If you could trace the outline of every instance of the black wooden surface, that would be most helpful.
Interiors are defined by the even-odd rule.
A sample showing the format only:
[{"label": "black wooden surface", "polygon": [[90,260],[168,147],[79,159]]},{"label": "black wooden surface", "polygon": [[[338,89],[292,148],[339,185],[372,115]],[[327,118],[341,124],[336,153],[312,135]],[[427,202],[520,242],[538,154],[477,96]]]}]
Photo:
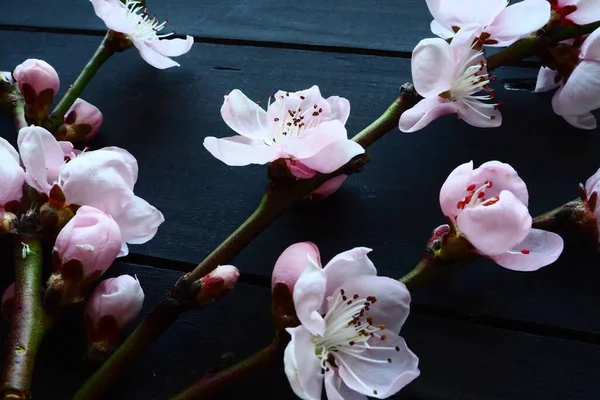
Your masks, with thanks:
[{"label": "black wooden surface", "polygon": [[[160,72],[145,64],[134,50],[117,55],[104,66],[82,97],[101,108],[106,120],[93,148],[111,145],[125,147],[139,159],[141,175],[135,191],[160,209],[167,218],[153,242],[133,247],[128,261],[139,265],[118,263],[109,274],[137,273],[147,294],[146,313],[180,275],[200,261],[252,212],[267,183],[264,167],[231,168],[212,158],[202,147],[203,137],[232,135],[218,113],[224,95],[236,87],[258,101],[279,89],[298,90],[318,83],[324,95],[339,95],[349,99],[353,108],[347,126],[352,135],[378,116],[396,96],[399,85],[410,79],[410,51],[421,37],[428,37],[429,16],[423,1],[336,2],[323,1],[310,4],[269,1],[186,2],[179,0],[165,0],[152,6],[151,11],[167,16],[178,34],[192,34],[200,40],[188,54],[177,59],[183,67]],[[503,127],[492,131],[473,128],[449,116],[410,136],[394,131],[367,150],[375,156],[364,172],[350,178],[338,194],[317,205],[298,207],[275,222],[232,262],[243,271],[243,283],[228,299],[204,311],[187,314],[140,361],[111,398],[164,399],[185,387],[228,351],[238,359],[266,345],[271,337],[268,284],[271,268],[281,251],[295,241],[312,240],[320,246],[324,259],[357,245],[373,247],[372,257],[381,275],[400,277],[415,265],[431,229],[444,222],[437,200],[440,186],[454,166],[472,159],[477,165],[492,158],[511,163],[529,185],[531,213],[535,215],[577,196],[577,184],[600,168],[598,131],[578,131],[553,114],[548,95],[498,90],[497,97],[503,100]],[[600,393],[597,363],[600,339],[599,256],[576,237],[567,237],[566,251],[557,263],[535,273],[516,273],[481,260],[458,271],[454,276],[413,292],[413,312],[403,334],[420,359],[421,377],[399,394],[399,398],[438,399],[596,399]],[[59,71],[63,89],[73,81],[101,39],[102,22],[96,19],[87,1],[64,0],[48,2],[7,0],[0,14],[0,70],[9,70],[27,58],[44,58]],[[51,336],[40,356],[35,392],[38,399],[68,398],[85,379],[74,334],[65,329]],[[232,389],[222,398],[238,398],[245,394],[293,399],[280,365]],[[508,68],[497,71],[500,85],[503,78],[535,77],[537,70]],[[17,138],[9,120],[0,121],[0,134],[14,143]],[[2,264],[0,290],[10,283],[10,269]]]}]

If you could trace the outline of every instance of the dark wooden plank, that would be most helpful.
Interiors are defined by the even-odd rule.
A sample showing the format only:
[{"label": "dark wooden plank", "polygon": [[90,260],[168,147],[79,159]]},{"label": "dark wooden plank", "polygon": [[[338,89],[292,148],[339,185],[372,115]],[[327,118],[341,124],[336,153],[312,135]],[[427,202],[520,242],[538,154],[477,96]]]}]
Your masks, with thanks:
[{"label": "dark wooden plank", "polygon": [[[421,376],[394,399],[471,399],[512,400],[538,398],[549,399],[593,399],[600,396],[600,371],[593,367],[600,356],[599,346],[485,327],[412,313],[402,332],[412,350],[420,357]],[[228,298],[200,312],[188,312],[140,360],[109,398],[114,399],[165,399],[195,380],[202,372],[217,365],[222,354],[232,352],[236,361],[269,343],[271,331],[269,290],[240,284]],[[80,358],[84,343],[76,321],[69,326],[62,326],[50,336],[43,346],[38,363],[34,389],[35,399],[67,399],[87,375]],[[283,372],[283,367],[281,363],[272,368],[235,386],[218,398],[233,399],[244,397],[294,399]],[[160,300],[177,273],[141,266],[118,263],[109,270],[108,275],[135,274],[141,281],[146,294],[144,313]]]},{"label": "dark wooden plank", "polygon": [[[282,43],[319,45],[382,50],[411,51],[420,39],[433,36],[429,29],[431,17],[423,0],[382,0],[367,2],[355,0],[347,1],[342,5],[334,0],[327,0],[316,2],[283,2],[275,0],[246,1],[198,1],[191,4],[184,0],[155,1],[148,2],[150,12],[172,22],[166,29],[206,39],[227,39]],[[104,30],[106,25],[94,15],[92,6],[88,1],[56,0],[49,2],[41,0],[31,0],[25,9],[18,0],[5,0],[0,18],[0,24],[34,27]]]},{"label": "dark wooden plank", "polygon": [[[155,239],[145,245],[131,246],[133,253],[196,264],[250,214],[260,198],[267,181],[264,167],[229,168],[211,157],[202,146],[203,137],[213,135],[220,137],[232,135],[218,114],[223,94],[240,87],[254,99],[263,99],[279,88],[294,90],[320,84],[325,95],[337,94],[350,98],[353,109],[347,128],[355,133],[379,115],[394,98],[401,83],[410,79],[409,61],[392,58],[204,44],[196,46],[178,70],[158,71],[144,64],[134,50],[109,61],[83,97],[102,108],[106,122],[93,148],[116,144],[131,151],[140,161],[141,172],[136,191],[164,212],[166,220]],[[595,152],[600,143],[598,132],[576,131],[552,113],[549,97],[523,92],[498,91],[498,98],[504,100],[504,127],[492,131],[473,128],[451,117],[440,119],[424,130],[409,136],[395,131],[368,150],[375,156],[364,172],[350,178],[340,192],[315,207],[299,207],[281,218],[234,260],[244,272],[260,275],[266,281],[280,252],[293,242],[311,239],[321,247],[324,260],[343,250],[362,245],[374,248],[372,257],[382,274],[397,277],[409,271],[416,263],[431,229],[444,222],[438,203],[438,190],[448,173],[460,163],[473,159],[477,165],[492,158],[511,163],[529,184],[532,214],[540,213],[576,196],[576,185],[599,168]],[[465,313],[479,313],[576,329],[600,332],[600,319],[594,318],[600,302],[594,282],[599,280],[598,258],[592,250],[569,240],[569,249],[557,264],[535,274],[520,274],[483,262],[461,270],[457,277],[436,287],[417,292],[416,299],[422,303],[452,308]],[[5,56],[2,67],[8,69],[28,57],[45,58],[59,70],[64,86],[73,80],[99,38],[49,34],[4,32],[0,47]],[[499,77],[534,75],[536,71],[509,69]],[[2,135],[16,140],[8,121],[3,121]],[[214,68],[226,66],[237,70]]]}]

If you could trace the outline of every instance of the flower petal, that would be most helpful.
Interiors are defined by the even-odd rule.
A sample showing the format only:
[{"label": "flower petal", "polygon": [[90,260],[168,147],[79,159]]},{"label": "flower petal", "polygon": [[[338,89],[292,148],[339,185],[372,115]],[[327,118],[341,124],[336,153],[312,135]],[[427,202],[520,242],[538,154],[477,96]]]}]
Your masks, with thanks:
[{"label": "flower petal", "polygon": [[444,215],[454,218],[458,213],[459,209],[457,207],[458,202],[465,198],[466,188],[472,183],[470,183],[473,173],[473,161],[468,162],[460,165],[451,172],[441,188],[439,197],[441,209]]},{"label": "flower petal", "polygon": [[436,35],[445,40],[453,37],[455,34],[453,30],[443,25],[439,22],[437,20],[433,20],[430,25],[430,26],[432,33]]},{"label": "flower petal", "polygon": [[441,24],[449,28],[453,26],[461,28],[467,25],[478,25],[482,27],[490,24],[499,13],[505,8],[507,4],[506,0],[488,0],[484,1],[478,0],[461,0],[459,5],[453,0],[427,0],[428,7],[433,17]]},{"label": "flower petal", "polygon": [[590,60],[582,60],[570,76],[565,85],[556,92],[552,100],[553,109],[558,115],[565,116],[574,116],[583,115],[593,110],[600,108],[600,61]]},{"label": "flower petal", "polygon": [[350,103],[348,99],[342,97],[336,96],[332,96],[326,99],[331,108],[331,119],[333,120],[337,119],[345,125],[348,119],[350,112]]},{"label": "flower petal", "polygon": [[500,126],[502,122],[502,116],[499,110],[487,103],[482,102],[478,100],[469,100],[463,99],[455,103],[458,114],[464,121],[473,126],[483,128],[491,128]]},{"label": "flower petal", "polygon": [[194,41],[192,36],[186,35],[186,39],[175,38],[171,39],[166,39],[154,40],[147,42],[148,46],[160,54],[167,57],[176,57],[184,54],[190,51]]},{"label": "flower petal", "polygon": [[17,152],[11,144],[3,138],[0,137],[0,160],[3,160],[0,164],[0,182],[3,182],[0,186],[0,211],[2,206],[11,201],[16,200],[20,200],[22,196],[23,186],[25,179],[25,172],[21,167],[19,161],[19,156]]},{"label": "flower petal", "polygon": [[280,155],[275,146],[268,146],[263,142],[253,140],[240,136],[235,136],[226,138],[218,139],[214,137],[206,137],[204,140],[204,147],[216,158],[228,165],[233,166],[245,166],[251,164],[258,164],[263,165],[274,160],[278,159]]},{"label": "flower petal", "polygon": [[501,11],[485,31],[491,35],[491,39],[495,40],[499,42],[490,46],[507,46],[513,43],[522,37],[538,30],[548,23],[551,15],[551,10],[550,3],[545,0],[526,0],[510,6]]},{"label": "flower petal", "polygon": [[109,29],[126,34],[130,34],[134,31],[134,27],[128,21],[127,17],[128,11],[122,2],[118,0],[90,0],[96,14],[105,24]]},{"label": "flower petal", "polygon": [[365,275],[376,276],[377,271],[374,265],[367,255],[372,249],[364,247],[357,247],[341,253],[332,258],[323,269],[327,280],[325,296],[329,296],[345,282],[356,277]]},{"label": "flower petal", "polygon": [[293,294],[293,298],[297,316],[303,326],[310,331],[311,334],[323,336],[325,329],[325,321],[319,312],[325,299],[326,281],[326,276],[323,270],[309,254],[307,257],[306,267],[296,283]]},{"label": "flower petal", "polygon": [[309,400],[321,400],[323,377],[321,373],[321,365],[315,353],[316,348],[312,340],[311,334],[303,325],[298,327],[285,329],[290,334],[291,339],[284,352],[284,368],[292,389],[296,395],[302,399]]},{"label": "flower petal", "polygon": [[[380,334],[385,336],[385,341],[378,337],[374,337],[369,340],[368,344],[375,347],[388,347],[390,350],[374,349],[367,349],[359,354],[361,358],[353,357],[357,353],[341,352],[336,354],[336,362],[339,366],[338,373],[348,387],[353,390],[374,398],[386,398],[396,393],[419,376],[420,372],[418,368],[418,358],[407,346],[405,341],[392,330],[385,330]],[[384,364],[366,360],[363,358],[386,361],[391,360]]]},{"label": "flower petal", "polygon": [[345,281],[341,278],[342,283],[331,292],[337,292],[342,288],[348,297],[357,294],[362,298],[366,298],[370,296],[376,297],[376,302],[370,307],[368,316],[372,317],[374,326],[383,324],[390,330],[394,332],[398,332],[404,323],[409,313],[411,296],[405,285],[398,281],[387,277],[368,275],[359,275]]},{"label": "flower petal", "polygon": [[309,242],[300,242],[291,245],[283,251],[277,260],[274,267],[272,277],[272,287],[277,283],[286,283],[292,290],[299,278],[306,267],[307,261],[309,254],[319,267],[321,264],[319,250],[315,243]]},{"label": "flower petal", "polygon": [[351,389],[346,385],[338,374],[333,369],[329,369],[329,371],[326,371],[324,375],[325,387],[328,400],[369,400],[366,396]]},{"label": "flower petal", "polygon": [[244,93],[237,89],[235,89],[225,96],[223,104],[221,108],[221,115],[226,124],[237,133],[250,139],[261,140],[266,136],[267,125],[266,121],[267,117],[267,112],[257,104],[248,98]]},{"label": "flower petal", "polygon": [[132,244],[143,244],[150,240],[156,235],[158,228],[165,220],[163,215],[160,211],[143,199],[135,195],[132,201],[123,209],[122,213],[113,217],[119,226],[123,241]]},{"label": "flower petal", "polygon": [[595,22],[600,20],[600,3],[596,0],[579,0],[576,5],[577,6],[577,10],[567,16],[569,20],[579,25],[583,25]]},{"label": "flower petal", "polygon": [[506,252],[525,239],[531,228],[532,219],[526,206],[510,192],[505,190],[499,193],[499,200],[495,203],[487,206],[481,205],[474,207],[467,207],[458,215],[457,222],[458,228],[478,251],[484,255],[495,255]]},{"label": "flower petal", "polygon": [[411,64],[412,75],[415,88],[420,95],[426,98],[435,97],[451,88],[453,76],[455,72],[454,67],[453,55],[451,51],[450,46],[446,41],[438,38],[423,39],[418,43],[412,53]]},{"label": "flower petal", "polygon": [[61,146],[50,132],[43,128],[34,125],[20,129],[17,141],[21,157],[26,173],[25,179],[28,184],[37,190],[47,194],[59,175],[59,170],[64,163],[64,154]]},{"label": "flower petal", "polygon": [[311,194],[320,196],[324,198],[328,197],[337,191],[343,184],[348,176],[344,174],[342,174],[330,179],[324,183],[318,188],[311,193]]},{"label": "flower petal", "polygon": [[283,151],[287,154],[301,160],[308,166],[304,161],[318,153],[334,142],[347,141],[347,132],[343,124],[338,120],[324,122],[313,128],[306,130],[303,137],[290,137],[281,144]]},{"label": "flower petal", "polygon": [[508,190],[527,207],[529,198],[526,184],[511,165],[493,160],[484,163],[473,171],[472,179],[470,182],[479,187],[483,186],[487,182],[491,182],[492,187],[485,190],[486,196],[488,198],[499,195],[502,190]]},{"label": "flower petal", "polygon": [[592,130],[597,128],[597,123],[596,119],[592,113],[587,113],[577,116],[563,116],[566,122],[575,127],[581,129]]},{"label": "flower petal", "polygon": [[365,150],[357,143],[351,140],[346,139],[331,143],[314,155],[308,158],[303,158],[299,160],[306,166],[321,173],[327,174],[335,171],[347,163],[354,157],[365,152]]},{"label": "flower petal", "polygon": [[159,53],[148,45],[148,42],[141,42],[133,39],[134,46],[138,49],[141,56],[147,63],[154,67],[158,69],[165,69],[177,66],[180,66],[180,64],[165,56]]},{"label": "flower petal", "polygon": [[558,234],[537,229],[531,229],[529,235],[520,243],[515,246],[509,251],[490,257],[494,261],[501,266],[508,269],[518,271],[535,271],[556,261],[562,253],[564,246],[563,240]]},{"label": "flower petal", "polygon": [[600,169],[598,169],[594,175],[593,175],[586,181],[585,185],[585,189],[587,193],[588,199],[594,191],[595,192],[600,191]]},{"label": "flower petal", "polygon": [[534,91],[537,92],[545,92],[550,91],[557,88],[561,86],[559,82],[556,81],[557,73],[558,72],[546,67],[541,67],[537,78],[536,85]]},{"label": "flower petal", "polygon": [[436,95],[435,97],[427,98],[421,100],[413,107],[405,111],[401,116],[399,122],[399,128],[402,132],[411,133],[422,129],[434,120],[444,115],[456,113],[457,111],[454,105],[448,101]]}]

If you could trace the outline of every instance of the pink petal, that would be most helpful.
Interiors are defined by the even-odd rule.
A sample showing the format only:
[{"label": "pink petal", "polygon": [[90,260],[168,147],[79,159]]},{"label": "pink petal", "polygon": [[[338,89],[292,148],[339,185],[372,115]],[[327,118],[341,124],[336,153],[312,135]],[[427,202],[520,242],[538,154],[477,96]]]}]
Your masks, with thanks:
[{"label": "pink petal", "polygon": [[508,251],[525,239],[531,228],[532,219],[525,205],[509,191],[502,191],[497,202],[488,206],[467,207],[458,215],[457,222],[458,228],[478,251],[484,255],[496,255]]},{"label": "pink petal", "polygon": [[334,120],[337,119],[345,125],[348,119],[350,112],[350,102],[345,98],[337,96],[332,96],[326,99],[331,108],[331,116],[330,118]]},{"label": "pink petal", "polygon": [[490,34],[492,39],[499,43],[490,46],[507,46],[513,43],[522,37],[538,30],[548,23],[551,15],[551,10],[550,3],[545,0],[525,0],[525,1],[506,7],[493,21],[484,31]]},{"label": "pink petal", "polygon": [[598,169],[594,175],[593,175],[586,181],[585,186],[588,198],[594,192],[600,191],[600,169]]},{"label": "pink petal", "polygon": [[346,129],[343,124],[338,120],[324,122],[313,128],[306,130],[303,137],[290,137],[282,143],[282,148],[285,153],[293,157],[301,160],[306,165],[314,169],[316,169],[305,161],[318,153],[334,142],[344,141],[348,141]]},{"label": "pink petal", "polygon": [[[585,40],[581,47],[581,51],[580,58],[587,60],[596,60],[600,59],[600,28],[593,31]],[[593,20],[596,21],[600,19],[600,14]],[[596,1],[598,9],[600,10],[600,4]]]},{"label": "pink petal", "polygon": [[184,54],[190,51],[194,41],[192,36],[186,35],[186,39],[175,38],[171,39],[165,39],[153,40],[146,43],[148,46],[160,54],[167,57],[176,57]]},{"label": "pink petal", "polygon": [[600,61],[595,61],[583,60],[575,69],[564,86],[557,91],[552,100],[553,109],[558,115],[565,116],[576,116],[586,114],[593,110],[600,108]]},{"label": "pink petal", "polygon": [[95,12],[98,17],[103,20],[103,21],[109,29],[126,34],[130,34],[134,31],[134,27],[129,23],[127,18],[128,12],[123,3],[118,0],[90,0],[93,6]]},{"label": "pink petal", "polygon": [[156,235],[158,228],[165,220],[163,214],[153,206],[143,199],[135,195],[131,202],[124,208],[120,214],[113,217],[119,226],[123,241],[132,244],[143,244],[150,240]]},{"label": "pink petal", "polygon": [[309,179],[315,176],[318,172],[308,167],[299,161],[290,159],[285,159],[285,162],[291,174],[295,177],[301,179]]},{"label": "pink petal", "polygon": [[148,46],[147,42],[140,42],[136,40],[133,40],[133,44],[139,51],[142,58],[149,64],[154,67],[158,69],[165,69],[177,66],[180,66],[180,64],[165,56],[159,53],[155,50]]},{"label": "pink petal", "polygon": [[[407,346],[405,341],[392,330],[386,330],[380,333],[385,335],[385,341],[378,337],[371,338],[368,342],[371,346],[384,347],[389,347],[391,350],[367,349],[359,354],[362,358],[352,357],[356,353],[342,352],[336,353],[336,362],[339,366],[338,373],[348,387],[353,390],[368,396],[376,398],[386,398],[396,393],[419,376],[420,372],[418,368],[418,358]],[[364,360],[364,358],[383,360],[391,359],[392,363],[377,363]]]},{"label": "pink petal", "polygon": [[237,133],[248,138],[262,141],[268,132],[266,120],[266,111],[256,103],[252,101],[239,90],[235,89],[225,96],[223,104],[221,108],[221,115],[226,124]]},{"label": "pink petal", "polygon": [[413,51],[411,61],[412,76],[415,88],[420,95],[426,98],[435,97],[451,88],[453,76],[455,72],[453,66],[454,66],[453,55],[450,49],[450,45],[444,40],[436,38],[421,40],[417,45]]},{"label": "pink petal", "polygon": [[369,400],[366,396],[350,389],[343,381],[334,369],[329,369],[329,371],[326,371],[324,375],[325,387],[328,400]]},{"label": "pink petal", "polygon": [[536,86],[534,90],[536,92],[546,92],[557,88],[561,86],[560,81],[556,83],[557,72],[549,68],[545,67],[541,67],[537,79]]},{"label": "pink petal", "polygon": [[308,255],[305,268],[296,283],[293,294],[293,298],[296,311],[298,318],[303,326],[312,334],[322,336],[325,331],[325,322],[319,311],[325,298],[325,292],[327,283],[325,274],[323,270],[310,255]]},{"label": "pink petal", "polygon": [[497,161],[488,161],[473,171],[472,180],[469,182],[474,184],[478,187],[483,186],[487,180],[492,183],[492,187],[485,190],[486,198],[497,196],[503,190],[509,191],[526,206],[528,206],[528,192],[526,184],[511,165]]},{"label": "pink petal", "polygon": [[298,397],[309,400],[321,400],[323,377],[321,373],[321,364],[315,353],[316,348],[312,340],[311,333],[303,326],[297,326],[299,327],[286,329],[290,335],[291,339],[284,352],[284,369],[290,383],[291,388]]},{"label": "pink petal", "polygon": [[292,245],[285,249],[276,261],[272,275],[272,286],[278,283],[283,283],[287,285],[292,292],[297,281],[306,267],[308,256],[310,255],[317,265],[321,266],[320,256],[318,247],[313,242],[300,242]]},{"label": "pink petal", "polygon": [[314,191],[311,194],[322,196],[324,198],[328,197],[337,191],[343,184],[347,177],[345,174],[341,174],[327,181]]},{"label": "pink petal", "polygon": [[499,13],[505,8],[507,4],[506,0],[488,0],[484,1],[478,0],[461,0],[460,5],[453,0],[428,0],[427,5],[434,18],[443,25],[449,28],[455,26],[462,28],[467,25],[478,25],[482,27],[490,24]]},{"label": "pink petal", "polygon": [[427,98],[420,101],[413,107],[405,111],[401,116],[399,122],[399,129],[403,132],[411,133],[424,128],[432,121],[444,115],[456,113],[457,111],[454,105],[448,101],[438,96]]},{"label": "pink petal", "polygon": [[452,38],[455,34],[453,30],[443,25],[439,22],[437,20],[433,20],[430,25],[430,26],[432,33],[441,38],[446,40],[447,39]]},{"label": "pink petal", "polygon": [[11,144],[3,138],[0,137],[0,160],[3,160],[0,164],[0,182],[2,183],[0,186],[0,211],[2,206],[11,201],[20,200],[22,196],[23,185],[25,180],[25,172],[21,167],[19,161],[19,156],[17,152]]},{"label": "pink petal", "polygon": [[600,20],[600,3],[596,0],[579,0],[576,5],[578,10],[568,15],[568,19],[569,19],[576,24],[583,25],[595,22]]},{"label": "pink petal", "polygon": [[491,128],[500,126],[502,122],[502,117],[500,111],[487,103],[484,103],[478,100],[467,100],[463,99],[455,103],[459,116],[470,125],[482,128]]},{"label": "pink petal", "polygon": [[592,130],[597,128],[597,123],[596,119],[592,113],[587,113],[577,116],[563,116],[566,122],[575,127],[581,129]]},{"label": "pink petal", "polygon": [[[342,282],[338,287],[333,289],[331,293],[336,293],[342,288],[346,294],[350,299],[355,294],[364,299],[370,296],[376,297],[376,302],[370,306],[368,316],[373,318],[373,325],[377,326],[383,324],[390,330],[394,332],[398,332],[404,323],[409,313],[411,296],[405,285],[398,281],[387,277],[375,276],[370,274],[355,276],[345,281],[343,275],[335,278]],[[331,290],[328,279],[327,286],[327,290]],[[349,276],[352,276],[352,271],[349,271]],[[328,301],[325,306],[328,307]],[[327,292],[328,296],[331,292]]]},{"label": "pink petal", "polygon": [[529,235],[521,242],[508,251],[491,257],[496,263],[505,268],[518,271],[535,271],[556,261],[561,254],[564,246],[563,239],[555,233],[536,229],[531,229]]},{"label": "pink petal", "polygon": [[321,173],[327,174],[337,170],[348,162],[354,157],[365,152],[365,150],[357,143],[351,140],[346,139],[331,143],[316,154],[308,158],[303,158],[299,160],[306,166]]},{"label": "pink petal", "polygon": [[133,190],[134,185],[138,178],[139,170],[139,166],[137,161],[135,157],[128,151],[122,148],[114,146],[108,146],[92,152],[97,155],[99,151],[104,152],[106,156],[118,158],[119,162],[125,164],[127,167],[128,174],[130,174],[130,181],[127,182],[132,182],[130,188]]},{"label": "pink petal", "polygon": [[341,253],[332,258],[323,269],[327,281],[326,285],[325,296],[329,296],[347,281],[356,277],[369,275],[376,276],[377,272],[376,268],[367,255],[372,249],[364,247],[357,247]]},{"label": "pink petal", "polygon": [[228,165],[233,166],[245,166],[251,164],[258,164],[262,165],[280,158],[281,155],[276,146],[267,146],[263,141],[252,140],[242,136],[235,136],[226,138],[218,139],[214,137],[206,137],[204,140],[204,147],[216,158]]},{"label": "pink petal", "polygon": [[458,202],[463,200],[466,195],[466,189],[471,183],[473,172],[473,162],[471,161],[460,165],[451,172],[441,188],[439,197],[441,209],[443,214],[452,218],[458,215],[459,211],[457,207]]},{"label": "pink petal", "polygon": [[62,148],[51,133],[43,128],[31,125],[31,127],[22,128],[19,132],[17,142],[22,161],[26,172],[25,178],[28,184],[37,190],[47,194],[59,175],[59,170],[64,163],[64,154]]}]

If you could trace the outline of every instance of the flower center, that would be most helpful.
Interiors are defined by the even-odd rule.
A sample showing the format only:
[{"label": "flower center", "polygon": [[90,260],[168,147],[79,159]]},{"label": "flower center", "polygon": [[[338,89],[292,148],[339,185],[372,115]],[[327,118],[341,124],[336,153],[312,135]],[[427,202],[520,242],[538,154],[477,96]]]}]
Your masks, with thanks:
[{"label": "flower center", "polygon": [[490,198],[486,198],[486,194],[485,190],[492,187],[492,181],[486,181],[483,185],[478,188],[475,184],[470,184],[466,189],[468,193],[463,200],[460,200],[457,204],[457,209],[461,210],[467,208],[471,208],[479,206],[489,206],[498,202],[500,197],[494,196]]},{"label": "flower center", "polygon": [[377,392],[368,387],[351,369],[340,355],[350,356],[367,362],[384,364],[393,362],[391,358],[381,359],[375,357],[371,354],[365,355],[365,350],[391,350],[400,351],[400,347],[377,346],[367,343],[372,338],[378,338],[386,341],[386,335],[378,333],[386,329],[385,325],[378,325],[374,323],[373,318],[368,315],[370,308],[378,301],[375,296],[362,297],[357,294],[348,295],[341,288],[337,294],[328,298],[331,306],[324,318],[326,328],[323,336],[313,336],[312,340],[315,344],[316,354],[319,359],[324,370],[329,371],[330,367],[337,368],[340,364],[366,388],[376,394]]},{"label": "flower center", "polygon": [[[479,114],[488,118],[495,119],[495,116],[488,116],[481,111],[481,109],[497,108],[501,103],[484,103],[481,101],[494,99],[495,95],[489,86],[490,82],[496,79],[485,71],[486,65],[483,58],[483,52],[472,49],[469,56],[465,57],[457,69],[457,71],[453,78],[450,90],[439,94],[440,97],[455,102],[459,101],[475,111]],[[486,91],[490,94],[480,95],[475,95],[481,91]]]},{"label": "flower center", "polygon": [[321,122],[320,117],[323,112],[323,108],[318,103],[309,104],[304,95],[291,95],[288,91],[285,95],[281,95],[277,102],[270,103],[274,96],[269,96],[268,108],[272,107],[276,107],[276,111],[271,128],[271,136],[264,139],[265,143],[271,146],[282,142],[291,137],[302,137],[305,130],[316,126]]},{"label": "flower center", "polygon": [[137,0],[127,0],[123,5],[127,10],[128,13],[127,18],[128,23],[136,30],[129,36],[139,41],[151,41],[166,37],[173,35],[173,33],[158,35],[158,33],[167,25],[167,20],[160,22],[156,16],[151,17],[147,14],[145,6],[141,5],[141,1]]}]

